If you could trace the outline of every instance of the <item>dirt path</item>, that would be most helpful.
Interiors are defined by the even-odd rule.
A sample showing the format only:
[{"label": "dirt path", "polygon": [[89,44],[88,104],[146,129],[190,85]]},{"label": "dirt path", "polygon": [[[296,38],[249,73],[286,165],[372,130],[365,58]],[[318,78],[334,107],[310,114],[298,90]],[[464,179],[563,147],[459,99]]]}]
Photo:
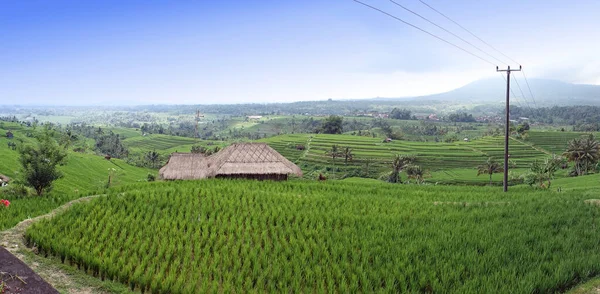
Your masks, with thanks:
[{"label": "dirt path", "polygon": [[300,158],[298,159],[302,159],[306,158],[307,155],[310,149],[310,145],[313,137],[311,134],[308,139],[306,143],[305,150],[302,154]]},{"label": "dirt path", "polygon": [[[13,228],[0,232],[0,246],[4,247],[10,252],[25,263],[46,281],[62,293],[108,293],[99,289],[92,288],[71,272],[65,269],[65,265],[60,264],[50,261],[43,257],[32,254],[27,254],[33,251],[25,245],[24,234],[27,228],[36,221],[43,219],[50,218],[66,210],[76,203],[86,202],[103,195],[95,195],[81,198],[71,201],[55,209],[49,213],[30,219],[25,220],[19,223]],[[86,275],[82,272],[81,275]]]}]

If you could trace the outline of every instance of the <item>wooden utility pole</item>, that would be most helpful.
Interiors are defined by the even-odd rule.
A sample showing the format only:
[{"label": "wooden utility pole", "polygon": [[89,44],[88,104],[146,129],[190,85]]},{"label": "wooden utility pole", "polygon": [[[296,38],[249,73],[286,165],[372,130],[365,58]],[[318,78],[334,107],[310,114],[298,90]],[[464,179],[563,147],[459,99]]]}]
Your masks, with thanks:
[{"label": "wooden utility pole", "polygon": [[518,70],[514,69],[511,70],[510,66],[505,70],[500,70],[496,66],[497,72],[506,72],[507,74],[506,104],[506,108],[505,135],[505,141],[504,164],[504,170],[503,189],[504,193],[508,191],[508,173],[509,165],[508,167],[509,153],[510,119],[509,96],[510,98],[510,75],[511,71],[521,71],[521,65]]}]

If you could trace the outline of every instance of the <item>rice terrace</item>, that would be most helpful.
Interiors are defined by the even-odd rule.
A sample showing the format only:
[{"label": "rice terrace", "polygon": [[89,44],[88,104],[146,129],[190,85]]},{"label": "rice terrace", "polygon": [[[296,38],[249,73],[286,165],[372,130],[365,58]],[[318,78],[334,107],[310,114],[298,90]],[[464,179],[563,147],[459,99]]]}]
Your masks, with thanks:
[{"label": "rice terrace", "polygon": [[0,294],[27,293],[485,293],[600,293],[600,78],[598,71],[596,35],[600,2],[584,0],[572,3],[528,1],[408,1],[358,0],[323,2],[126,2],[50,0],[45,3],[21,1],[0,4],[1,34],[5,38],[0,83]]}]

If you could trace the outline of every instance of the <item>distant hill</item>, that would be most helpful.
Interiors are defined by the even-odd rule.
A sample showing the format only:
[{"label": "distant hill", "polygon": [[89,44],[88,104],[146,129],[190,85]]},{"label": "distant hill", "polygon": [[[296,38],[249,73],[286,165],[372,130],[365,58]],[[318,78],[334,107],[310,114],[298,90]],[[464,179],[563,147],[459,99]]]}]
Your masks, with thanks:
[{"label": "distant hill", "polygon": [[[600,105],[600,85],[573,84],[555,80],[543,79],[529,79],[529,84],[534,95],[537,106],[568,105]],[[431,100],[461,102],[474,102],[503,103],[505,100],[506,82],[499,78],[485,79],[473,82],[462,87],[448,92],[443,93],[412,98],[416,100]],[[527,101],[533,106],[533,101],[524,79],[518,78],[518,85],[511,77],[511,97],[517,96],[521,103],[525,103],[522,98],[521,89]]]}]

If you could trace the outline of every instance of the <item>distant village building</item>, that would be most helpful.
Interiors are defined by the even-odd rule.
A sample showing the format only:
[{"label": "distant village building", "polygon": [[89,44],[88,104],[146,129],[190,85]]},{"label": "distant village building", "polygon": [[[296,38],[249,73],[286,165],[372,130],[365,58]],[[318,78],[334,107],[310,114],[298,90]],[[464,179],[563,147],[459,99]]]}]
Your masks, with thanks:
[{"label": "distant village building", "polygon": [[165,180],[182,180],[212,178],[238,178],[264,180],[287,180],[290,173],[302,177],[302,172],[300,168],[288,160],[276,151],[264,143],[236,143],[222,150],[217,153],[207,157],[201,154],[181,153],[174,153],[164,167],[159,170],[159,178]]},{"label": "distant village building", "polygon": [[248,119],[253,120],[257,120],[262,119],[262,116],[256,115],[252,115],[254,116],[247,116]]},{"label": "distant village building", "polygon": [[437,115],[435,114],[431,114],[426,118],[429,120],[433,120],[438,121],[439,119]]},{"label": "distant village building", "polygon": [[469,142],[469,138],[467,137],[466,136],[463,140],[463,141],[468,142]]},{"label": "distant village building", "polygon": [[11,131],[7,131],[6,133],[6,137],[9,139],[12,139],[14,136],[12,132]]}]

